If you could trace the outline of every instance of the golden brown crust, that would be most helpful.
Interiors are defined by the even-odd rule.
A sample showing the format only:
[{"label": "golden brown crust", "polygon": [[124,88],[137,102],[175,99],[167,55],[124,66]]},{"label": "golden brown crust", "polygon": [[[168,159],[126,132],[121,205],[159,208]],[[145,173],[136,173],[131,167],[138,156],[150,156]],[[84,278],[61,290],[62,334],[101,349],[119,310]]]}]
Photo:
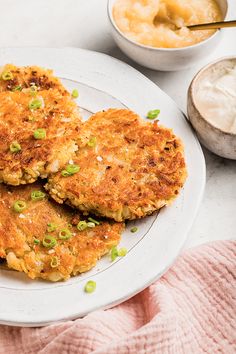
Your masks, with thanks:
[{"label": "golden brown crust", "polygon": [[[56,89],[62,92],[67,92],[66,90],[58,78],[55,77],[52,70],[47,69],[36,66],[19,67],[11,64],[7,64],[0,68],[0,91],[11,91],[20,86],[22,90],[23,89],[28,88],[33,84],[37,86],[39,91],[40,90]],[[2,73],[9,73],[10,71],[11,76],[11,80],[2,80]]]},{"label": "golden brown crust", "polygon": [[[55,172],[69,160],[72,154],[77,148],[75,141],[80,125],[80,119],[77,107],[67,92],[60,92],[56,89],[48,89],[50,90],[39,91],[33,98],[29,91],[19,92],[0,92],[0,182],[2,181],[9,184],[16,185],[34,182],[39,176],[46,177],[49,172]],[[43,128],[46,132],[46,138],[40,140],[34,139],[34,131],[39,128]],[[10,144],[17,140],[21,147],[21,151],[13,154],[10,150]],[[42,102],[42,107],[34,110],[29,108],[29,103],[36,99]]]},{"label": "golden brown crust", "polygon": [[[31,201],[31,192],[37,190],[44,191],[40,183],[37,182],[31,185],[16,187],[0,185],[0,258],[6,258],[8,267],[25,273],[32,279],[39,277],[47,280],[56,281],[63,279],[68,279],[70,276],[87,271],[93,267],[102,256],[119,243],[121,233],[124,227],[123,223],[110,223],[106,221],[102,221],[100,225],[80,232],[75,226],[81,217],[78,213],[73,215],[73,210],[68,207],[63,207],[46,198],[40,201]],[[41,244],[45,234],[53,236],[57,241],[57,245],[53,248],[46,248]],[[24,200],[27,204],[27,208],[21,213],[14,212],[13,205],[16,200]],[[58,236],[60,231],[65,227],[71,231],[73,236],[68,240],[60,240]],[[56,223],[57,229],[51,233],[47,231],[47,223]],[[53,257],[57,257],[59,262],[58,267],[52,268],[51,261]],[[33,244],[35,239],[40,240],[40,245]]]},{"label": "golden brown crust", "polygon": [[[65,202],[83,211],[88,211],[120,221],[127,219],[139,218],[152,213],[156,210],[169,203],[175,198],[186,179],[186,168],[184,159],[183,146],[180,140],[173,134],[172,130],[159,126],[157,122],[152,123],[144,121],[136,114],[128,110],[109,109],[108,111],[95,114],[84,124],[80,136],[79,149],[73,161],[80,166],[80,172],[70,177],[63,177],[58,173],[50,177],[46,187],[54,199],[60,203]],[[96,137],[96,147],[91,147],[86,144],[92,137]]]}]

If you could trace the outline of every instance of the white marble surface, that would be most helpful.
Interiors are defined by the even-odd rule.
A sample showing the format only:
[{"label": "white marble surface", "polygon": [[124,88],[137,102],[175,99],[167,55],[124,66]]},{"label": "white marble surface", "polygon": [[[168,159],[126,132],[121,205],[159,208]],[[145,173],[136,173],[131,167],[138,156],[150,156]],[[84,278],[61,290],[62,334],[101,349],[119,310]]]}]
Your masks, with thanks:
[{"label": "white marble surface", "polygon": [[[40,46],[53,47],[74,46],[103,52],[127,62],[145,74],[171,96],[184,111],[186,111],[186,95],[188,86],[194,74],[205,64],[216,58],[228,55],[236,55],[236,29],[225,29],[224,38],[213,54],[209,56],[201,63],[189,70],[178,72],[155,72],[141,67],[132,62],[120,52],[111,38],[106,13],[106,0],[10,0],[0,0],[0,47],[23,46]],[[220,158],[204,150],[207,168],[207,179],[205,195],[200,210],[190,233],[186,247],[190,247],[207,241],[225,239],[236,238],[236,162]],[[236,19],[236,0],[229,0],[229,19]]]}]

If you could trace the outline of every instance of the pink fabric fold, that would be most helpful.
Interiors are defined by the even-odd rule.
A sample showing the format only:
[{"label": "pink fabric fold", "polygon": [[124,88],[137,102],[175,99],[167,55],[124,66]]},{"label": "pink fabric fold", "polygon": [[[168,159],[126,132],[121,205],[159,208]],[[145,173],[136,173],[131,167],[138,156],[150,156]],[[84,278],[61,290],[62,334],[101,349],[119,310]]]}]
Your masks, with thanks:
[{"label": "pink fabric fold", "polygon": [[0,354],[68,354],[85,354],[89,353],[104,354],[148,353],[167,354],[195,354],[206,353],[213,354],[217,353],[236,354],[236,241],[218,241],[185,251],[166,274],[148,288],[131,299],[109,310],[100,310],[92,313],[83,318],[40,328],[20,328],[4,326],[0,326]]}]

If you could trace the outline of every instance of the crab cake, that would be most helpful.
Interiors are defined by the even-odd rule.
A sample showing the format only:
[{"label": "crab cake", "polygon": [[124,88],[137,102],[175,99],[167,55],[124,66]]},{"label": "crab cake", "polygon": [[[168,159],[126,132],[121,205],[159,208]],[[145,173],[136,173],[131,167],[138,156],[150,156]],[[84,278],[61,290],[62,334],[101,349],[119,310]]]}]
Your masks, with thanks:
[{"label": "crab cake", "polygon": [[136,114],[126,109],[109,109],[109,110],[97,113],[84,123],[80,137],[79,149],[73,162],[80,167],[79,172],[68,176],[60,172],[50,177],[46,188],[57,202],[61,203],[65,202],[84,212],[90,212],[120,221],[127,219],[134,219],[143,217],[168,204],[177,196],[186,178],[186,170],[182,142],[173,134],[172,130],[159,126],[157,122],[151,123],[143,120]]},{"label": "crab cake", "polygon": [[45,69],[40,67],[34,66],[18,67],[11,64],[7,64],[0,68],[0,91],[20,91],[31,88],[32,86],[36,86],[38,90],[47,90],[51,88],[59,90],[61,92],[66,92],[66,90],[58,78],[55,77],[52,70]]},{"label": "crab cake", "polygon": [[13,185],[25,184],[34,182],[39,176],[45,178],[49,172],[55,172],[69,160],[72,154],[77,148],[75,140],[80,129],[80,118],[76,104],[66,92],[61,93],[56,89],[49,89],[32,94],[29,92],[0,92],[0,181]]},{"label": "crab cake", "polygon": [[94,267],[98,260],[114,246],[118,244],[120,239],[120,235],[124,226],[122,223],[117,223],[105,221],[100,221],[98,226],[96,220],[93,222],[81,217],[78,213],[74,214],[72,209],[68,207],[64,207],[48,199],[46,194],[39,182],[34,184],[17,187],[0,185],[0,258],[5,258],[8,267],[18,271],[24,272],[31,278],[41,278],[52,281],[65,280],[71,276],[80,273],[85,272]]}]

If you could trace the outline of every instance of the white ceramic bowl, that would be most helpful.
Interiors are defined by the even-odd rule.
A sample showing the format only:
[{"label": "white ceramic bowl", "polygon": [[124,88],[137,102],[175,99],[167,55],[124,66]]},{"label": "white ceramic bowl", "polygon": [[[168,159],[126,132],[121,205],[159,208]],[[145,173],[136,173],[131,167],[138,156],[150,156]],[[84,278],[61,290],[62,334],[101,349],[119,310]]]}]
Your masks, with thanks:
[{"label": "white ceramic bowl", "polygon": [[201,87],[202,80],[212,76],[212,74],[214,78],[216,72],[220,73],[227,67],[231,67],[236,64],[236,56],[231,57],[222,58],[206,66],[198,72],[192,81],[189,88],[188,93],[188,103],[187,107],[189,119],[193,127],[196,131],[199,139],[201,143],[211,151],[219,156],[227,158],[236,160],[236,134],[222,130],[215,126],[211,123],[199,112],[196,97],[197,92]]},{"label": "white ceramic bowl", "polygon": [[[159,48],[142,45],[129,39],[120,31],[115,22],[113,16],[113,7],[116,0],[108,0],[108,16],[111,28],[111,32],[115,41],[120,49],[129,57],[141,65],[151,69],[165,71],[181,70],[192,66],[196,62],[202,59],[211,53],[219,42],[221,35],[221,31],[219,30],[210,37],[199,43],[191,46],[180,48]],[[221,10],[224,19],[226,18],[228,7],[228,0],[216,0]]]}]

